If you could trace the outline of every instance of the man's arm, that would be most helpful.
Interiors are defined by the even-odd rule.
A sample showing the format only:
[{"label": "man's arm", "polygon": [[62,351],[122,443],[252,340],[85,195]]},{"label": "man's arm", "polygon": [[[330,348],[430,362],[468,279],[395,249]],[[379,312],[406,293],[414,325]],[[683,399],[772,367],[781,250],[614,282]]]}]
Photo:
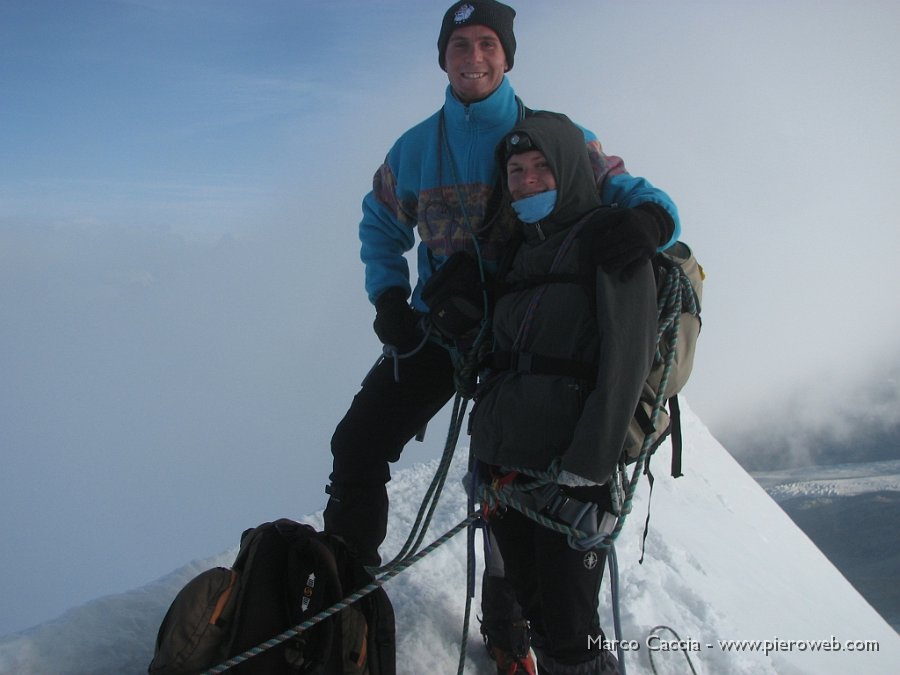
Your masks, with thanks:
[{"label": "man's arm", "polygon": [[411,289],[409,267],[404,254],[414,246],[415,241],[413,228],[401,222],[401,214],[395,191],[396,181],[387,159],[376,172],[373,181],[373,189],[363,200],[363,217],[359,225],[360,257],[365,266],[365,287],[370,301],[374,304],[378,297],[389,288],[398,287],[408,296]]},{"label": "man's arm", "polygon": [[681,234],[681,226],[677,207],[667,193],[651,184],[646,178],[632,176],[625,168],[624,161],[619,157],[605,154],[599,141],[586,135],[589,156],[603,203],[631,209],[640,204],[650,202],[661,206],[671,218],[671,233],[667,241],[660,246],[661,251],[676,242]]}]

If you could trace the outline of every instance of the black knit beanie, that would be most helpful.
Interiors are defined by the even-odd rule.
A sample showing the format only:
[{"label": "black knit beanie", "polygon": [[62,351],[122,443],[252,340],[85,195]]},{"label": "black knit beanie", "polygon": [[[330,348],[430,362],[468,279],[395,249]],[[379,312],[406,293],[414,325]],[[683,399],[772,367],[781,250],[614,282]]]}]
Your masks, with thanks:
[{"label": "black knit beanie", "polygon": [[516,46],[516,42],[513,30],[513,21],[516,13],[513,8],[494,0],[464,0],[455,3],[448,9],[444,17],[438,40],[439,62],[441,68],[446,71],[445,55],[450,36],[456,28],[471,25],[484,25],[496,33],[504,50],[508,69],[512,70]]}]

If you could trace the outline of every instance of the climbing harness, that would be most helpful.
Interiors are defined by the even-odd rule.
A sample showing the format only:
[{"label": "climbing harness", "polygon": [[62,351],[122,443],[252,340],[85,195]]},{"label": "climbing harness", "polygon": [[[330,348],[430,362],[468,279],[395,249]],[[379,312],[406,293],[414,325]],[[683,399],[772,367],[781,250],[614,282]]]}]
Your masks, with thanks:
[{"label": "climbing harness", "polygon": [[[574,549],[584,551],[601,548],[604,540],[613,530],[621,507],[618,500],[619,490],[611,489],[612,510],[601,513],[599,505],[590,501],[581,501],[567,494],[554,478],[558,473],[558,463],[554,463],[553,467],[546,472],[534,472],[522,469],[513,470],[493,480],[489,488],[484,486],[481,493],[484,497],[484,514],[488,515],[500,505],[511,506],[547,528],[567,535],[569,545]],[[535,479],[527,483],[517,479],[526,475]]]}]

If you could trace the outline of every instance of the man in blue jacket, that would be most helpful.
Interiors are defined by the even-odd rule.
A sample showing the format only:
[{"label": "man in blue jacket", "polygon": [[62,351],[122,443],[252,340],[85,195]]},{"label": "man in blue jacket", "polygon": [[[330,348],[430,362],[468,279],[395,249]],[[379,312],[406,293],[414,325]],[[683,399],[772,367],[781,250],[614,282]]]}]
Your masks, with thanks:
[{"label": "man in blue jacket", "polygon": [[[527,112],[506,76],[514,62],[516,42],[513,30],[514,9],[495,0],[465,0],[454,3],[445,13],[438,40],[438,60],[449,81],[441,109],[403,134],[395,143],[374,176],[372,191],[365,196],[359,232],[367,295],[375,307],[374,329],[380,341],[403,358],[383,360],[368,376],[332,437],[333,471],[326,492],[330,495],[324,515],[326,531],[340,535],[356,547],[366,565],[380,564],[378,549],[386,534],[388,507],[386,484],[390,479],[389,463],[397,461],[406,443],[445,405],[455,392],[453,363],[445,346],[424,336],[421,319],[430,310],[421,298],[422,286],[452,253],[463,250],[479,254],[488,271],[494,269],[514,229],[515,219],[499,207],[501,195],[494,153],[498,143]],[[625,268],[652,255],[660,247],[677,240],[680,228],[676,208],[668,196],[644,179],[628,175],[620,158],[604,154],[595,134],[583,128],[602,202],[626,207],[618,223],[606,226],[597,262],[607,268]],[[417,279],[413,285],[405,253],[414,248],[416,232],[421,240],[416,251]]]}]

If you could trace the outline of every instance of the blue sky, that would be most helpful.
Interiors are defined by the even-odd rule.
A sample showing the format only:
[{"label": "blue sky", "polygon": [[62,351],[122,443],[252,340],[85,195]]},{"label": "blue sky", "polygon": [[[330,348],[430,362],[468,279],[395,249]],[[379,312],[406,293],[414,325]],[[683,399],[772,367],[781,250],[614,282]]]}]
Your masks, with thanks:
[{"label": "blue sky", "polygon": [[[344,0],[335,2],[2,0],[0,11],[0,369],[0,504],[1,634],[56,615],[67,606],[146,582],[188,561],[226,549],[243,528],[282,515],[302,515],[323,505],[322,492],[296,489],[311,476],[328,477],[330,434],[379,351],[362,285],[356,228],[372,174],[399,133],[439,108],[447,85],[434,48],[445,2]],[[685,235],[708,272],[698,364],[686,393],[691,405],[716,433],[786,425],[796,437],[806,428],[853,434],[848,418],[881,425],[897,424],[900,320],[896,307],[900,157],[900,54],[895,37],[900,5],[888,1],[640,2],[522,0],[516,5],[519,49],[510,79],[528,106],[560,110],[596,132],[610,153],[670,193],[681,210]],[[404,462],[438,453],[446,423],[438,419]]]},{"label": "blue sky", "polygon": [[[202,211],[241,208],[280,189],[297,174],[301,156],[310,143],[304,131],[333,106],[332,96],[368,87],[364,70],[352,64],[363,59],[363,40],[356,39],[370,13],[340,2],[88,2],[6,2],[1,9],[4,61],[3,92],[10,105],[3,106],[4,143],[3,194],[17,218],[96,218],[130,225],[143,224],[196,227],[204,221],[215,223],[218,215]],[[46,200],[49,193],[62,197],[52,206],[45,204],[40,215],[33,205]]]}]

